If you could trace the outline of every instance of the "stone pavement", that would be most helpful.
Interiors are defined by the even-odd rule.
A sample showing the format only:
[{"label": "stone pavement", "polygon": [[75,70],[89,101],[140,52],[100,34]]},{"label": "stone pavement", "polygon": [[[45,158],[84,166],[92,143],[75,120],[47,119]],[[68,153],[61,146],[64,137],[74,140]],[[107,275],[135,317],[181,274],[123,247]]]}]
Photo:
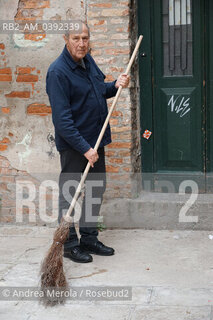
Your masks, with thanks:
[{"label": "stone pavement", "polygon": [[[102,257],[93,255],[93,262],[88,264],[78,264],[64,258],[64,266],[67,278],[71,287],[81,287],[86,288],[110,286],[130,286],[132,290],[132,299],[125,301],[98,301],[93,298],[84,301],[68,299],[65,305],[46,308],[36,301],[3,301],[1,296],[0,307],[0,319],[28,320],[85,319],[117,320],[121,319],[132,320],[213,320],[213,242],[210,231],[181,231],[163,230],[159,231],[135,229],[136,230],[107,230],[100,233],[99,239],[106,244],[115,247],[116,255],[109,257]],[[37,287],[39,280],[38,274],[41,262],[52,241],[53,228],[20,226],[9,226],[1,225],[0,230],[0,286],[17,287]]]}]

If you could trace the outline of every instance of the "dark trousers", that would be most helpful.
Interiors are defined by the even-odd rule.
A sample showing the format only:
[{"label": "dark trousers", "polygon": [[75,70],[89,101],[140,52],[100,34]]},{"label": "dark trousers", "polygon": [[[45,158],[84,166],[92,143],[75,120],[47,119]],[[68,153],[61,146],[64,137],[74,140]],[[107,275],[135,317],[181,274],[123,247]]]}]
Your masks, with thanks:
[{"label": "dark trousers", "polygon": [[[98,232],[97,227],[97,218],[99,215],[101,204],[106,186],[106,177],[105,160],[104,147],[98,149],[98,153],[99,157],[98,161],[94,164],[94,168],[91,167],[85,182],[85,186],[84,197],[82,203],[81,216],[79,222],[79,230],[81,237],[81,242],[88,243],[92,243],[97,241]],[[71,149],[60,152],[61,170],[59,181],[59,212],[58,221],[60,222],[62,216],[66,214],[76,190],[82,174],[88,162],[88,161],[85,157],[75,150],[70,148]],[[64,245],[64,250],[68,250],[73,247],[79,244],[77,235],[74,224],[70,228],[69,235]],[[73,209],[71,216],[73,216],[75,212]],[[91,222],[91,214],[93,218]]]}]

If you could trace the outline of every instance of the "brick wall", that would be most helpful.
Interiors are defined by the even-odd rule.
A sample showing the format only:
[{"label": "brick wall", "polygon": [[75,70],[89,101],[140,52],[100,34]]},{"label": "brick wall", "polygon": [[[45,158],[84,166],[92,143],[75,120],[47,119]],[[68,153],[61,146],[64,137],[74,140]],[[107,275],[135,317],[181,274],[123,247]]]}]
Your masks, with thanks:
[{"label": "brick wall", "polygon": [[[61,35],[55,38],[44,33],[42,37],[37,35],[26,35],[21,39],[15,36],[5,35],[0,39],[0,95],[1,99],[0,108],[1,118],[0,141],[0,196],[2,200],[1,207],[0,222],[15,222],[15,182],[22,177],[34,182],[38,190],[40,184],[35,174],[42,171],[59,173],[60,169],[58,154],[52,140],[48,138],[54,135],[51,117],[51,110],[45,90],[45,77],[48,66],[62,51],[64,43]],[[106,81],[112,81],[117,78],[120,73],[124,72],[135,43],[136,33],[134,13],[135,9],[134,1],[99,1],[87,0],[79,2],[77,7],[76,1],[66,1],[64,8],[59,8],[57,1],[43,0],[39,1],[31,0],[20,0],[16,9],[14,4],[18,1],[13,0],[15,10],[14,19],[51,19],[55,17],[63,19],[68,13],[75,16],[85,14],[91,31],[91,52],[98,65],[106,75]],[[138,125],[138,104],[137,99],[138,95],[137,68],[132,68],[132,80],[129,88],[123,90],[115,110],[110,121],[113,141],[106,149],[107,179],[107,190],[105,194],[105,199],[134,197],[134,184],[131,178],[132,173],[140,171],[140,163],[137,156],[140,145],[140,129]],[[36,199],[36,213],[38,215],[38,203]],[[107,105],[111,106],[113,99],[110,99]],[[27,208],[24,213],[27,222]]]},{"label": "brick wall", "polygon": [[[135,12],[135,2],[127,1],[90,0],[88,2],[87,17],[91,32],[91,52],[95,60],[106,76],[106,81],[113,81],[120,75],[118,74],[125,72],[129,58],[135,44],[136,33]],[[137,87],[137,77],[133,70],[131,83],[128,89],[123,90],[118,102],[115,110],[110,121],[113,141],[106,149],[107,173],[108,189],[105,198],[109,199],[114,198],[133,197],[135,192],[134,188],[135,184],[131,178],[133,173],[139,171],[140,166],[136,160],[140,144],[138,122],[139,117],[137,112],[138,102],[136,105]],[[112,102],[112,98],[108,104],[110,108]]]}]

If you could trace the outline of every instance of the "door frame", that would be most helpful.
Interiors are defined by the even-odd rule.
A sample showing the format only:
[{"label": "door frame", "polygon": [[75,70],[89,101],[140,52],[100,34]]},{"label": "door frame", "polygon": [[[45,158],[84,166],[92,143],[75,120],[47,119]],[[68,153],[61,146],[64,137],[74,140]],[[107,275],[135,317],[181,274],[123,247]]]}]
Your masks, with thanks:
[{"label": "door frame", "polygon": [[[143,132],[147,129],[153,133],[153,110],[152,112],[153,104],[153,87],[152,83],[153,77],[152,62],[153,58],[152,53],[152,38],[151,5],[152,1],[148,0],[138,0],[138,30],[139,34],[143,34],[143,51],[147,54],[141,59],[146,59],[146,65],[145,63],[142,70],[142,63],[139,63],[139,70],[140,92],[140,115],[141,133],[141,137],[142,137]],[[154,171],[154,146],[153,135],[148,140],[141,138],[141,150],[142,148],[141,156],[141,160],[142,172],[150,173]],[[144,113],[147,117],[142,117]],[[141,77],[142,72],[144,76]]]},{"label": "door frame", "polygon": [[[205,69],[206,75],[206,109],[207,119],[206,123],[207,141],[206,143],[207,147],[207,172],[213,172],[213,56],[212,58],[213,50],[213,19],[209,18],[213,16],[213,2],[211,1],[205,1],[205,6],[206,6],[205,10],[206,28],[206,35],[207,33],[205,44],[206,49],[205,56],[205,61],[207,61]],[[212,123],[212,128],[210,127]]]}]

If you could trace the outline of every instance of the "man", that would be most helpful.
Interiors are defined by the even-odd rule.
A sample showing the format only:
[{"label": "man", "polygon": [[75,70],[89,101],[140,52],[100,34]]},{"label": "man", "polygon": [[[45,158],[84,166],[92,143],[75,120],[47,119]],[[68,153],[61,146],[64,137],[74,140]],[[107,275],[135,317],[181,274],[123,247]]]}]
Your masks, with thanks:
[{"label": "man", "polygon": [[[129,76],[122,74],[117,81],[107,83],[103,82],[105,77],[94,61],[90,54],[88,54],[90,33],[87,25],[83,22],[81,33],[64,35],[65,45],[62,53],[49,67],[46,80],[46,88],[49,98],[52,110],[52,117],[55,128],[55,135],[56,147],[60,154],[61,166],[61,172],[59,180],[59,221],[69,207],[71,200],[68,195],[74,196],[75,190],[73,181],[80,181],[81,175],[89,160],[91,167],[87,179],[87,183],[95,181],[98,182],[98,187],[93,188],[95,197],[101,199],[99,203],[92,204],[92,216],[97,218],[99,214],[101,203],[105,189],[105,165],[104,146],[111,142],[110,126],[108,125],[97,152],[93,149],[98,137],[108,112],[106,99],[115,96],[119,86],[127,87],[129,82]],[[70,227],[69,237],[64,245],[64,257],[68,257],[73,261],[82,263],[91,262],[92,258],[91,253],[108,256],[114,254],[114,249],[106,246],[97,239],[98,234],[97,225],[97,221],[92,223],[88,217],[88,207],[90,207],[92,201],[88,204],[84,197],[82,205],[82,209],[79,227],[81,238],[79,243],[74,224]]]}]

